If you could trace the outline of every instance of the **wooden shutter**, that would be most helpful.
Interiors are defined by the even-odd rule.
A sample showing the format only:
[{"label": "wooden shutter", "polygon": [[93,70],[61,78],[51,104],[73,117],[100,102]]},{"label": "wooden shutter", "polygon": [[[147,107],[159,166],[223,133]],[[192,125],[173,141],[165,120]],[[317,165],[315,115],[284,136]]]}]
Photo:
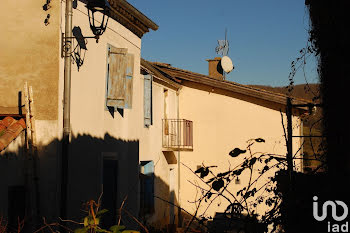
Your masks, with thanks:
[{"label": "wooden shutter", "polygon": [[125,95],[126,93],[125,100],[125,108],[132,108],[132,104],[133,88],[133,79],[134,61],[134,55],[132,54],[127,54],[126,57],[127,61],[125,81],[126,83],[125,88],[126,86]]},{"label": "wooden shutter", "polygon": [[117,108],[124,108],[126,101],[126,77],[125,79],[128,61],[127,56],[127,48],[115,48],[111,46],[109,53],[109,65],[107,91],[107,106]]},{"label": "wooden shutter", "polygon": [[147,127],[151,125],[152,125],[152,76],[148,74],[149,75],[144,75],[144,125]]}]

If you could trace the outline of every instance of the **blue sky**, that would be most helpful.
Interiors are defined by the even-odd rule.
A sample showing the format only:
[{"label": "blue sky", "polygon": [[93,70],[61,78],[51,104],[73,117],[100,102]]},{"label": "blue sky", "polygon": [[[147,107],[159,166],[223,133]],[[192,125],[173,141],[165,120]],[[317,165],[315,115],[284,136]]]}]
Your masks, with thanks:
[{"label": "blue sky", "polygon": [[[227,77],[228,80],[244,84],[254,84],[276,86],[288,86],[288,76],[291,69],[291,62],[297,58],[301,49],[306,46],[308,36],[307,32],[309,21],[308,15],[303,0],[223,0],[219,1],[209,0],[178,0],[174,1],[148,0],[127,0],[131,4],[159,25],[159,30],[147,33],[142,39],[142,57],[148,60],[169,63],[173,66],[204,74],[208,73],[207,59],[218,56],[215,51],[217,40],[224,39],[226,28],[230,49],[228,55],[232,60],[235,68]],[[307,61],[305,70],[308,83],[317,83],[316,59],[312,58]],[[305,83],[304,73],[299,70],[294,79],[296,84]]]}]

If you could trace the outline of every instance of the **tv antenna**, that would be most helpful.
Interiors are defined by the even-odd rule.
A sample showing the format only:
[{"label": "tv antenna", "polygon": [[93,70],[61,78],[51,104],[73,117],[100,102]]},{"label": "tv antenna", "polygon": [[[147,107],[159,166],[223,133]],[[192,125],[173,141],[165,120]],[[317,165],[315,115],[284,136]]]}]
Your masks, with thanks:
[{"label": "tv antenna", "polygon": [[225,80],[225,75],[226,73],[230,73],[234,68],[233,64],[231,59],[227,56],[229,51],[229,43],[227,39],[227,29],[225,29],[225,40],[218,40],[218,45],[215,49],[216,53],[222,56],[220,64],[224,72],[223,75]]},{"label": "tv antenna", "polygon": [[225,29],[225,40],[218,40],[218,45],[215,49],[216,53],[221,55],[223,56],[227,56],[227,55],[229,51],[229,43],[227,39],[227,29]]}]

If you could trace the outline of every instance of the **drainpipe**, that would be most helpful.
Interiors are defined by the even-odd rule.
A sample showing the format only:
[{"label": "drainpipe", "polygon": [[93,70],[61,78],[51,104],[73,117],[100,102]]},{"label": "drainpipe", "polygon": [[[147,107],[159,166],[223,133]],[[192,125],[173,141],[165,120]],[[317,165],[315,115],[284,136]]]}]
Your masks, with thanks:
[{"label": "drainpipe", "polygon": [[67,217],[67,206],[68,172],[68,155],[69,149],[70,127],[70,110],[71,88],[71,63],[72,29],[72,15],[73,17],[72,2],[74,0],[66,0],[65,19],[65,38],[66,36],[65,42],[64,55],[64,82],[63,117],[63,129],[62,146],[61,169],[61,203],[60,214],[61,218],[66,219]]},{"label": "drainpipe", "polygon": [[[178,204],[181,208],[180,193],[180,161],[180,150],[178,150],[178,157],[177,155],[178,163]],[[179,100],[179,94],[180,89],[176,91],[177,101],[177,118],[178,120],[180,116],[179,113],[179,105],[180,107]],[[181,210],[179,207],[178,209],[178,227],[182,226],[181,214]]]},{"label": "drainpipe", "polygon": [[292,134],[293,132],[292,119],[293,115],[292,110],[292,101],[290,97],[288,97],[287,100],[286,108],[287,122],[287,166],[290,184],[290,189],[293,189],[293,144],[293,138]]}]

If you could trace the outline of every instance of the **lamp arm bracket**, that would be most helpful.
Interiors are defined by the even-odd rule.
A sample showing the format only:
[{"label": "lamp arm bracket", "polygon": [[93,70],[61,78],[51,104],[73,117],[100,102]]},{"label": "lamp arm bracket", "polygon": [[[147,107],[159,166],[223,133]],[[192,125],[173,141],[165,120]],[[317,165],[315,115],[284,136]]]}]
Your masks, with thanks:
[{"label": "lamp arm bracket", "polygon": [[[75,50],[71,51],[70,50],[72,42],[67,40],[71,39],[75,39],[75,37],[66,37],[63,32],[61,38],[61,56],[62,58],[67,56],[71,56]],[[82,37],[85,39],[96,39],[96,43],[98,43],[99,37],[98,35],[94,36]]]}]

